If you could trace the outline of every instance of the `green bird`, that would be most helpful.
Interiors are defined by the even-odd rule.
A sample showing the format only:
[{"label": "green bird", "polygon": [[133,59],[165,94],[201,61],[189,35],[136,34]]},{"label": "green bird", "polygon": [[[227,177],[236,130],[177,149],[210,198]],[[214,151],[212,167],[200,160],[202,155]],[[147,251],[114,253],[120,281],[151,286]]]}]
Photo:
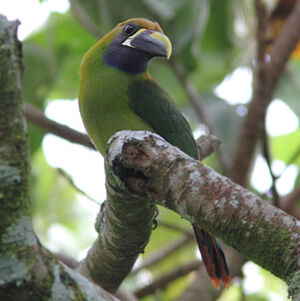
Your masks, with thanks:
[{"label": "green bird", "polygon": [[[172,49],[171,43],[158,24],[142,18],[133,18],[119,24],[111,31],[96,43],[85,55],[80,66],[80,78],[79,101],[80,112],[88,134],[99,151],[103,156],[107,148],[107,140],[119,130],[146,130],[157,133],[170,143],[195,159],[198,159],[197,148],[190,126],[186,120],[176,107],[174,102],[165,90],[156,83],[147,71],[148,62],[154,57],[170,57]],[[230,277],[223,251],[219,243],[213,236],[193,225],[195,236],[208,274],[215,286],[219,289],[220,281],[228,288],[230,281]]]}]

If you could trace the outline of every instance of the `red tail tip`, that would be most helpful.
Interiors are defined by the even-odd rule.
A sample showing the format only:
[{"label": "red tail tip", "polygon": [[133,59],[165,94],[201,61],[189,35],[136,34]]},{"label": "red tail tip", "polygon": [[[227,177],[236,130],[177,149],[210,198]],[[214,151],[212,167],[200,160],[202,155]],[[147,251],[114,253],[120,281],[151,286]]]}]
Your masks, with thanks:
[{"label": "red tail tip", "polygon": [[219,289],[220,285],[220,280],[217,278],[211,278],[211,280],[214,286],[218,289]]},{"label": "red tail tip", "polygon": [[228,289],[231,281],[231,279],[230,275],[226,275],[226,277],[222,277],[222,282],[224,286]]}]

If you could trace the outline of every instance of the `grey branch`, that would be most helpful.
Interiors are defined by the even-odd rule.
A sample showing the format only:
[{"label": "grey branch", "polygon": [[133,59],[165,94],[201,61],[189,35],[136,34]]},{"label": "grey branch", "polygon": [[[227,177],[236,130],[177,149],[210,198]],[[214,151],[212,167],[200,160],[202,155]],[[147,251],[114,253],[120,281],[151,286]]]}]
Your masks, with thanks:
[{"label": "grey branch", "polygon": [[[99,236],[89,251],[88,255],[85,260],[80,264],[80,272],[88,277],[110,292],[115,292],[121,283],[131,270],[139,253],[143,252],[144,248],[148,241],[152,227],[152,222],[154,218],[154,203],[151,197],[149,200],[144,192],[135,194],[121,181],[131,181],[131,173],[122,175],[119,179],[112,171],[110,166],[106,164],[106,177],[107,199],[103,211],[97,221],[96,226]],[[213,152],[219,146],[220,142],[215,136],[205,136],[197,140],[199,151],[201,158],[204,158]],[[132,178],[136,185],[138,185],[139,180]],[[163,255],[170,253],[170,248],[168,248]],[[161,256],[154,258],[154,262],[162,257]],[[189,240],[191,238],[185,238],[183,241]],[[174,245],[178,248],[178,242]],[[179,246],[183,245],[181,240]]]},{"label": "grey branch", "polygon": [[[106,179],[107,199],[96,223],[96,229],[99,234],[97,239],[89,251],[87,257],[82,262],[80,266],[80,272],[110,292],[115,293],[121,283],[131,270],[139,254],[143,252],[145,247],[148,242],[152,229],[152,224],[155,217],[155,207],[154,202],[149,201],[146,194],[133,193],[112,171],[106,164]],[[130,180],[130,172],[123,177]]]},{"label": "grey branch", "polygon": [[88,30],[91,34],[99,38],[103,36],[99,28],[93,22],[89,16],[80,5],[81,4],[77,1],[79,0],[70,0],[71,8],[72,11],[77,20],[81,23],[84,28]]},{"label": "grey branch", "polygon": [[151,294],[160,289],[162,289],[168,285],[171,282],[179,278],[184,276],[193,271],[197,270],[201,267],[202,263],[202,262],[198,260],[195,260],[185,265],[178,267],[170,272],[163,275],[154,281],[152,283],[141,289],[140,289],[134,293],[136,297],[141,298]]},{"label": "grey branch", "polygon": [[147,203],[151,200],[176,212],[182,217],[203,229],[219,237],[226,243],[252,260],[290,284],[295,283],[295,277],[300,268],[299,256],[300,252],[300,225],[299,221],[280,210],[238,185],[183,153],[177,148],[170,145],[162,138],[152,133],[142,131],[136,132],[124,131],[118,133],[111,138],[109,150],[106,157],[106,165],[114,175],[113,179],[118,179],[131,191],[140,196],[140,204]]},{"label": "grey branch", "polygon": [[106,292],[83,276],[61,263],[42,247],[33,231],[30,218],[29,173],[29,156],[26,125],[21,94],[22,60],[21,45],[17,39],[17,33],[18,21],[9,22],[4,16],[0,15],[0,216],[0,235],[1,239],[0,250],[0,300],[74,300],[118,300]]},{"label": "grey branch", "polygon": [[133,269],[132,273],[130,274],[135,274],[142,270],[150,267],[164,259],[168,256],[179,250],[181,248],[185,246],[190,242],[192,241],[194,237],[192,232],[190,232],[190,235],[187,235],[183,236],[177,240],[174,241],[167,245],[166,247],[162,248],[145,259],[140,265]]},{"label": "grey branch", "polygon": [[48,132],[65,139],[71,142],[80,144],[86,146],[90,148],[95,149],[95,147],[87,135],[79,132],[65,125],[59,123],[46,117],[43,112],[42,112],[33,106],[27,103],[24,104],[25,112],[28,121],[37,125],[42,128]]}]

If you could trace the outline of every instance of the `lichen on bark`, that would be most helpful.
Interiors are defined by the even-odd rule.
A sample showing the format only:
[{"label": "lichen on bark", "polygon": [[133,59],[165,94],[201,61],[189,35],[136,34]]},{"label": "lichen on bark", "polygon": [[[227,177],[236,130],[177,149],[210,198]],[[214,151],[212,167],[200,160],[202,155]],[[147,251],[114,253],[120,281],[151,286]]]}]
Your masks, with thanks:
[{"label": "lichen on bark", "polygon": [[30,218],[29,171],[29,154],[26,123],[24,114],[21,89],[22,63],[21,45],[17,38],[18,21],[9,22],[5,17],[0,14],[0,300],[12,301],[19,300],[99,300],[117,300],[76,272],[66,267],[50,254],[39,242],[33,231]]},{"label": "lichen on bark", "polygon": [[[91,248],[86,258],[81,264],[79,271],[110,292],[115,292],[133,267],[139,253],[143,252],[151,233],[155,206],[153,200],[149,200],[145,191],[141,188],[139,193],[134,193],[129,188],[125,180],[131,181],[129,174],[136,179],[136,183],[139,181],[138,176],[134,174],[134,170],[129,170],[125,171],[126,175],[118,173],[118,159],[114,157],[113,167],[108,164],[110,158],[106,158],[106,177],[107,199],[103,210],[97,220],[97,230],[99,234],[97,239]],[[122,183],[121,177],[124,181]]]},{"label": "lichen on bark", "polygon": [[173,210],[194,224],[220,238],[225,242],[252,260],[287,282],[293,274],[300,270],[299,252],[300,242],[300,223],[294,218],[221,175],[197,161],[189,157],[177,148],[170,145],[160,137],[149,132],[138,132],[135,137],[132,133],[126,131],[117,133],[111,141],[108,156],[110,156],[110,147],[113,157],[119,158],[118,174],[125,173],[129,170],[134,170],[139,179],[144,179],[143,183],[135,182],[133,173],[131,181],[125,180],[132,192],[139,192],[141,186],[150,196],[161,204]]}]

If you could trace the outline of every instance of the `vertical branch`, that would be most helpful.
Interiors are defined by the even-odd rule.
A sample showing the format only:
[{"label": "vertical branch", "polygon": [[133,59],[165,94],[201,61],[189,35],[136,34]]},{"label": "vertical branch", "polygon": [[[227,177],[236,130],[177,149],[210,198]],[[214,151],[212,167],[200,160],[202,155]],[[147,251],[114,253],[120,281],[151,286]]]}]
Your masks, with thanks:
[{"label": "vertical branch", "polygon": [[266,161],[269,172],[271,176],[272,182],[271,186],[271,190],[273,201],[273,205],[277,207],[279,207],[279,195],[276,186],[276,182],[277,178],[274,174],[272,170],[271,163],[271,157],[269,147],[267,134],[265,128],[264,128],[263,132],[263,136],[261,140],[262,145],[263,149],[263,155]]},{"label": "vertical branch", "polygon": [[252,99],[248,108],[248,113],[244,120],[237,144],[232,166],[230,172],[231,179],[240,185],[245,186],[247,182],[247,178],[258,138],[262,135],[262,130],[264,125],[265,111],[271,100],[278,82],[290,55],[300,39],[300,1],[298,1],[286,22],[279,36],[276,40],[271,50],[270,58],[270,62],[266,63],[263,55],[265,43],[266,22],[264,17],[265,15],[265,9],[261,0],[256,0],[256,8],[258,20],[257,40],[258,40],[257,56],[255,68],[254,86]]},{"label": "vertical branch", "polygon": [[33,231],[30,218],[29,175],[29,156],[27,128],[21,94],[22,60],[21,45],[17,38],[18,21],[9,22],[4,16],[0,15],[0,236],[1,240],[0,247],[0,300],[62,300],[117,300],[71,269],[60,263],[49,254],[40,244]]},{"label": "vertical branch", "polygon": [[79,3],[78,0],[70,0],[71,9],[73,13],[76,18],[82,25],[85,29],[93,35],[99,38],[101,38],[103,35],[98,27],[92,22],[90,18],[82,8]]},{"label": "vertical branch", "polygon": [[256,35],[257,41],[257,51],[254,70],[253,91],[252,99],[248,108],[248,113],[245,117],[240,134],[237,141],[235,154],[230,172],[230,178],[235,182],[245,187],[256,144],[256,140],[263,132],[266,108],[266,81],[267,83],[266,69],[265,50],[267,23],[267,18],[265,5],[260,0],[256,0],[255,5],[257,17],[257,31]]},{"label": "vertical branch", "polygon": [[[211,121],[206,111],[202,101],[192,83],[187,80],[183,67],[179,63],[174,60],[170,60],[170,65],[174,73],[177,77],[182,86],[190,100],[197,114],[208,128],[211,135],[216,135],[216,131],[214,126]],[[224,149],[223,145],[221,144],[217,153],[219,154],[220,162],[225,174],[226,174],[229,166],[229,162]]]},{"label": "vertical branch", "polygon": [[[0,220],[0,233],[3,234],[9,225],[20,218],[24,214],[29,215],[29,179],[29,153],[26,129],[26,125],[22,103],[21,88],[21,80],[23,67],[21,59],[21,45],[17,39],[16,35],[19,22],[8,22],[4,17],[0,15],[0,190],[0,214],[2,217]],[[8,216],[12,219],[7,218]]]},{"label": "vertical branch", "polygon": [[[144,248],[148,242],[151,233],[155,207],[153,202],[148,201],[145,194],[136,194],[120,181],[118,176],[126,181],[130,182],[131,174],[118,174],[118,159],[113,160],[113,168],[109,167],[108,163],[111,159],[107,155],[105,164],[106,170],[106,178],[107,200],[100,214],[96,223],[96,229],[99,234],[97,239],[89,251],[87,257],[81,262],[80,269],[81,273],[91,279],[109,292],[115,292],[121,283],[130,272],[139,254],[143,252]],[[134,174],[134,170],[132,170],[132,177]],[[112,172],[117,172],[117,175]]]}]

